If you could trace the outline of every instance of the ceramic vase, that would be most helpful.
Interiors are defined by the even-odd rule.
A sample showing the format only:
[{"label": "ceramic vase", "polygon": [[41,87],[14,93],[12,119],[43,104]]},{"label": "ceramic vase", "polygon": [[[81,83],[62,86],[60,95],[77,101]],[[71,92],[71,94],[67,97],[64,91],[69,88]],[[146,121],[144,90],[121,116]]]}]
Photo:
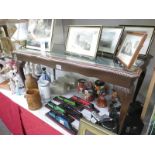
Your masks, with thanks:
[{"label": "ceramic vase", "polygon": [[37,89],[30,89],[26,91],[26,97],[28,105],[28,108],[31,110],[36,110],[40,108],[41,108],[42,104],[41,102],[41,98],[39,92],[39,90]]},{"label": "ceramic vase", "polygon": [[29,74],[27,75],[26,76],[25,85],[26,89],[33,89],[38,88],[37,80],[31,75],[33,74]]}]

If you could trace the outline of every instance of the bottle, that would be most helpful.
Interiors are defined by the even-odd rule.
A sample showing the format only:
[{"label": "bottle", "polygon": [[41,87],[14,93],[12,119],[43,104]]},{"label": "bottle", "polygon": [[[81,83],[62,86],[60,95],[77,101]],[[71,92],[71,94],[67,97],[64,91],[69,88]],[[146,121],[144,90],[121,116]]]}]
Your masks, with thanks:
[{"label": "bottle", "polygon": [[42,69],[42,73],[39,79],[39,81],[44,80],[51,82],[51,80],[49,76],[46,71],[46,67],[43,67]]},{"label": "bottle", "polygon": [[50,82],[46,80],[38,80],[38,84],[39,90],[41,97],[42,103],[45,103],[51,100],[51,93],[50,86]]}]

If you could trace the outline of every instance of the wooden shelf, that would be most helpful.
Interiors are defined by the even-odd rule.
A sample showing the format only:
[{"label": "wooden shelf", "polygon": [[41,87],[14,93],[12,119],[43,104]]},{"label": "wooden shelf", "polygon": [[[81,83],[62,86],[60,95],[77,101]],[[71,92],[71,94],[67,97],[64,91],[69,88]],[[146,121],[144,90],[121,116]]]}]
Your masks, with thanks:
[{"label": "wooden shelf", "polygon": [[[133,100],[133,97],[136,87],[134,83],[137,79],[138,80],[141,75],[142,71],[146,68],[147,64],[144,63],[141,67],[137,67],[137,70],[134,71],[126,70],[121,67],[115,67],[115,66],[102,63],[91,63],[87,62],[70,60],[63,54],[64,55],[59,55],[57,51],[55,55],[53,54],[48,54],[44,56],[39,52],[31,50],[24,49],[19,51],[14,52],[14,57],[18,59],[16,60],[22,61],[22,66],[26,61],[31,62],[37,64],[42,64],[50,67],[54,69],[58,69],[58,65],[60,70],[60,67],[62,71],[66,71],[78,73],[82,74],[86,76],[99,78],[100,79],[106,82],[110,83],[114,85],[114,89],[117,91],[120,98],[120,102],[122,103],[120,113],[120,134],[123,127],[127,112],[130,104]],[[105,59],[101,61],[106,61],[106,59]],[[111,63],[115,63],[112,61],[111,59]]]}]

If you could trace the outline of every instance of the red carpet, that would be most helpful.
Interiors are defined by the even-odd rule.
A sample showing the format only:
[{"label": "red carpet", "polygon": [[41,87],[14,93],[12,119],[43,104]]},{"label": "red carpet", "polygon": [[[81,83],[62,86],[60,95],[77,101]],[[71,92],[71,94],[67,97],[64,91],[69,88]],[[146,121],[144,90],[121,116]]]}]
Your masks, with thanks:
[{"label": "red carpet", "polygon": [[5,124],[12,133],[16,135],[24,135],[22,134],[31,135],[61,135],[61,133],[50,126],[46,123],[41,120],[25,109],[18,105],[8,98],[1,93],[0,94],[0,117]]}]

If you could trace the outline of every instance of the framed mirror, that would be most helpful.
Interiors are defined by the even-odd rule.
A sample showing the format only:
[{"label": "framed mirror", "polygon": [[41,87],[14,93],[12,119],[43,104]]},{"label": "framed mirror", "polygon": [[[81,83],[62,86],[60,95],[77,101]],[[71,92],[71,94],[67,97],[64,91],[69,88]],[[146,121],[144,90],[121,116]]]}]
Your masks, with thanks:
[{"label": "framed mirror", "polygon": [[84,119],[81,119],[80,121],[80,125],[78,133],[78,135],[116,135],[116,134],[102,127],[92,123],[91,122]]}]

